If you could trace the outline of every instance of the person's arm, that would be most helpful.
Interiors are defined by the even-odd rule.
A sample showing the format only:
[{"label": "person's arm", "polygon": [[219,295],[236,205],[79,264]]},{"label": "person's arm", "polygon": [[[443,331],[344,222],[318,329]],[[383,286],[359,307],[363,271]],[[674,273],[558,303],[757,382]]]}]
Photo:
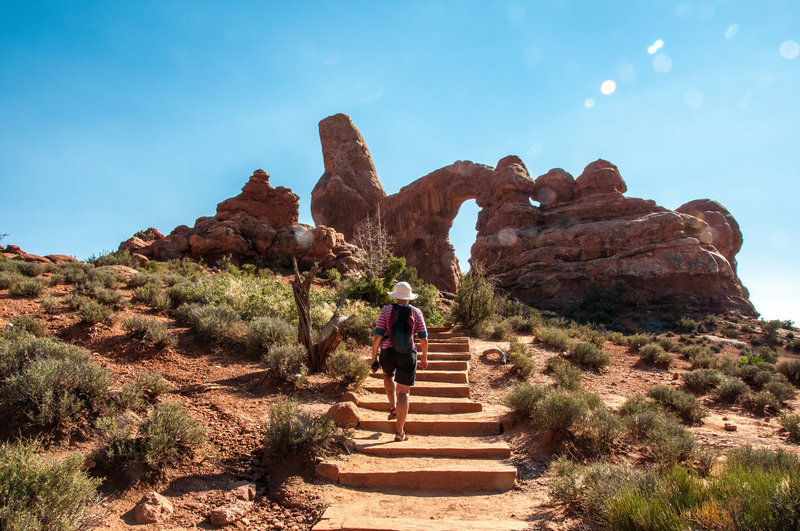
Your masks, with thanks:
[{"label": "person's arm", "polygon": [[419,339],[420,345],[422,352],[422,359],[419,363],[419,368],[423,370],[427,368],[428,364],[428,341],[427,337]]},{"label": "person's arm", "polygon": [[422,354],[422,360],[418,363],[419,368],[423,370],[427,368],[428,364],[428,334],[426,324],[422,312],[417,308],[415,308],[416,317],[414,323],[416,335],[418,337]]},{"label": "person's arm", "polygon": [[384,336],[375,334],[374,333],[372,343],[372,352],[370,365],[374,364],[377,359],[378,352]]}]

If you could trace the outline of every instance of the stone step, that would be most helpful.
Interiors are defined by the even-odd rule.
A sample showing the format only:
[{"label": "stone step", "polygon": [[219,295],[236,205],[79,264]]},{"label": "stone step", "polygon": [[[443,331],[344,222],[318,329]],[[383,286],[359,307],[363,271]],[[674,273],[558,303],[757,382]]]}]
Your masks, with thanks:
[{"label": "stone step", "polygon": [[[412,396],[428,396],[451,397],[470,397],[470,390],[469,385],[437,382],[423,382],[416,383],[412,388],[411,393]],[[375,393],[384,393],[385,389],[382,382],[376,382],[373,380],[364,385],[363,390]]]},{"label": "stone step", "polygon": [[[503,432],[500,417],[491,413],[482,411],[477,413],[422,414],[409,414],[404,427],[404,431],[411,435],[464,436],[476,436],[497,435]],[[361,418],[358,425],[360,429],[388,433],[396,433],[396,420],[389,420],[384,412],[360,409]]]},{"label": "stone step", "polygon": [[427,371],[469,371],[469,362],[464,360],[451,361],[443,360],[434,360],[430,359],[430,353],[429,355]]},{"label": "stone step", "polygon": [[[455,413],[465,413],[482,411],[483,407],[481,403],[464,398],[455,398],[428,396],[413,396],[410,401],[409,408],[409,413],[413,414],[420,413],[432,413],[436,414]],[[359,398],[358,408],[389,412],[389,404],[385,395],[378,395],[372,393]]]},{"label": "stone step", "polygon": [[[459,383],[468,384],[468,375],[467,371],[452,371],[430,370],[429,369],[421,370],[418,368],[416,372],[416,376],[415,378],[417,382],[425,381],[436,382],[442,382]],[[382,371],[369,374],[371,378],[378,378],[382,380],[384,376]]]},{"label": "stone step", "polygon": [[428,352],[469,352],[470,348],[469,343],[449,342],[430,342],[428,345]]},{"label": "stone step", "polygon": [[[428,361],[468,361],[472,358],[470,352],[428,352]],[[422,355],[418,355],[418,359],[421,359]]]},{"label": "stone step", "polygon": [[448,333],[452,332],[453,328],[452,326],[443,326],[439,327],[433,326],[427,327],[427,329],[428,333]]},{"label": "stone step", "polygon": [[431,436],[425,436],[413,437],[401,443],[393,442],[394,434],[374,433],[357,429],[353,437],[358,452],[365,454],[386,457],[404,457],[413,456],[459,458],[498,459],[509,459],[511,454],[510,448],[506,442],[488,438],[460,437],[447,436],[443,437]]},{"label": "stone step", "polygon": [[313,527],[311,531],[450,531],[454,530],[473,531],[484,531],[488,530],[505,531],[516,531],[526,529],[528,525],[526,521],[506,520],[476,520],[442,519],[438,520],[400,517],[402,518],[393,518],[357,515],[346,508],[330,507],[323,514],[320,521]]},{"label": "stone step", "polygon": [[330,461],[321,463],[316,470],[318,475],[345,486],[369,489],[392,490],[405,490],[412,489],[416,492],[495,492],[513,489],[517,474],[516,468],[499,460],[433,458],[423,457],[399,457],[390,459],[356,454],[346,461]]}]

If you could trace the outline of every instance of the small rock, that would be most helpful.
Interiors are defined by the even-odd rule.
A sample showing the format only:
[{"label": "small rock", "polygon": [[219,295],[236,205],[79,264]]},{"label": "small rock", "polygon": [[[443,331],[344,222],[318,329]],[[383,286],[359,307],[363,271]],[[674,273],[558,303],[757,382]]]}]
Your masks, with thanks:
[{"label": "small rock", "polygon": [[358,408],[353,402],[340,402],[330,407],[327,413],[330,418],[335,422],[337,426],[348,427],[353,427],[357,426],[360,420],[360,416]]},{"label": "small rock", "polygon": [[157,522],[160,517],[165,513],[172,513],[174,509],[170,501],[165,497],[154,491],[144,495],[140,501],[136,505],[134,509],[134,515],[136,522],[140,524]]},{"label": "small rock", "polygon": [[726,421],[730,419],[726,416],[723,416],[722,419],[724,421]]},{"label": "small rock", "polygon": [[737,431],[737,426],[729,423],[726,423],[724,426],[725,431],[731,431],[729,432]]},{"label": "small rock", "polygon": [[223,526],[231,524],[241,519],[252,509],[253,505],[251,502],[235,501],[216,508],[210,513],[210,520],[213,525],[218,526]]},{"label": "small rock", "polygon": [[339,476],[339,470],[337,464],[327,463],[318,463],[315,470],[316,474],[317,475],[335,482],[338,482]]},{"label": "small rock", "polygon": [[672,376],[672,380],[678,380],[680,377],[681,376],[677,373],[673,373]]},{"label": "small rock", "polygon": [[237,498],[241,500],[247,501],[251,501],[255,499],[256,495],[256,486],[254,483],[246,482],[241,482],[233,485],[231,492]]},{"label": "small rock", "polygon": [[357,406],[359,402],[359,400],[358,396],[354,392],[348,391],[343,394],[341,398],[342,402],[351,402]]}]

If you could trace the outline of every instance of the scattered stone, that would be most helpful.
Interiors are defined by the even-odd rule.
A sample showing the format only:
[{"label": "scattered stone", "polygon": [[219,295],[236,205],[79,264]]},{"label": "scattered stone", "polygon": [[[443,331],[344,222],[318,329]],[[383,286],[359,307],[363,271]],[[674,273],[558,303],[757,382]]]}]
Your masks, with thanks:
[{"label": "scattered stone", "polygon": [[673,373],[672,376],[672,380],[674,381],[679,379],[680,377],[681,376],[677,373]]},{"label": "scattered stone", "polygon": [[726,416],[723,416],[721,420],[726,421],[730,419]]},{"label": "scattered stone", "polygon": [[223,526],[232,524],[244,517],[253,507],[253,503],[238,500],[221,506],[213,510],[210,515],[210,520],[213,525],[218,526]]},{"label": "scattered stone", "polygon": [[134,509],[134,515],[136,522],[140,524],[157,522],[165,513],[172,513],[174,510],[173,506],[167,498],[154,491],[144,495],[140,501],[136,505]]},{"label": "scattered stone", "polygon": [[498,348],[491,348],[483,351],[482,355],[487,357],[491,354],[495,354],[499,356],[499,360],[503,363],[507,363],[507,357],[506,353],[502,350]]},{"label": "scattered stone", "polygon": [[256,496],[256,490],[257,488],[255,484],[250,482],[240,482],[233,485],[231,492],[237,498],[241,500],[248,501],[253,501]]},{"label": "scattered stone", "polygon": [[727,422],[724,426],[725,431],[733,432],[738,430],[736,429],[738,429],[736,425],[728,423]]},{"label": "scattered stone", "polygon": [[354,392],[348,391],[343,394],[341,398],[342,402],[350,402],[356,405],[357,406],[359,402],[359,400],[358,396]]},{"label": "scattered stone", "polygon": [[360,414],[357,406],[352,402],[340,402],[333,405],[329,408],[327,415],[335,422],[337,426],[346,427],[356,427],[360,421]]}]

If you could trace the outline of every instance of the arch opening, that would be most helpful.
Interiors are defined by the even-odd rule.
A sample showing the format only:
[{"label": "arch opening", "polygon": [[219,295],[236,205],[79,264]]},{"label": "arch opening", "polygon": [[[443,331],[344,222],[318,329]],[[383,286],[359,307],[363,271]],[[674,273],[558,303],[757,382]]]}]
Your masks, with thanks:
[{"label": "arch opening", "polygon": [[448,236],[449,241],[453,247],[462,273],[466,273],[470,267],[469,261],[471,254],[471,248],[477,238],[477,227],[478,214],[481,209],[474,199],[467,199],[460,206],[457,214],[453,220]]}]

